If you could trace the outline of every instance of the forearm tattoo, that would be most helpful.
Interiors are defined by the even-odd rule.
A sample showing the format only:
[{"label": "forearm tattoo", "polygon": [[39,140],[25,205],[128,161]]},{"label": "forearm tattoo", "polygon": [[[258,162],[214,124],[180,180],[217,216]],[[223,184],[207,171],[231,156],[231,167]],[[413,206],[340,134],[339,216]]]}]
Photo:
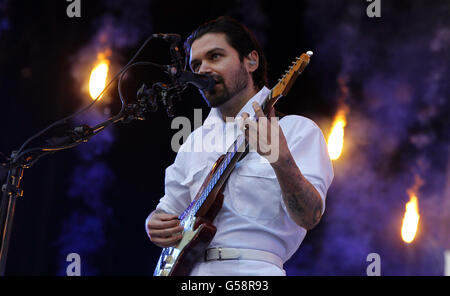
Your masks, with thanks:
[{"label": "forearm tattoo", "polygon": [[293,158],[290,156],[284,164],[275,170],[282,190],[283,198],[292,219],[298,224],[307,229],[313,228],[320,221],[322,206],[322,201],[319,194],[312,184],[308,182],[301,173]]}]

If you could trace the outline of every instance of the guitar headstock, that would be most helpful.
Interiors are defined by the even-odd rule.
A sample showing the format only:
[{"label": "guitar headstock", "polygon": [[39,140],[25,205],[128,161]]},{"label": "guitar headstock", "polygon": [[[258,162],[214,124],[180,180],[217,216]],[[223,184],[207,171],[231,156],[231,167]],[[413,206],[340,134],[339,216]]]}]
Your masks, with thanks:
[{"label": "guitar headstock", "polygon": [[310,58],[313,54],[312,50],[306,53],[302,53],[300,57],[297,57],[290,67],[285,73],[272,90],[272,98],[277,99],[282,96],[286,96],[290,89],[294,83],[297,76],[303,72],[303,71],[309,63]]}]

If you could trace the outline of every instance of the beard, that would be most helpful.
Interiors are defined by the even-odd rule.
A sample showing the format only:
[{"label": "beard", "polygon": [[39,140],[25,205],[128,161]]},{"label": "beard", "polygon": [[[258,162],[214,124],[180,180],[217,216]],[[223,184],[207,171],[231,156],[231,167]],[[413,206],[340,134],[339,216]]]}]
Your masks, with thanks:
[{"label": "beard", "polygon": [[212,90],[206,92],[202,92],[203,97],[207,102],[210,107],[217,107],[223,104],[240,92],[245,89],[248,85],[248,81],[249,81],[246,70],[242,62],[240,66],[236,72],[231,75],[232,79],[229,87],[225,82],[222,76],[218,75],[212,75],[213,79],[217,82],[215,86]]}]

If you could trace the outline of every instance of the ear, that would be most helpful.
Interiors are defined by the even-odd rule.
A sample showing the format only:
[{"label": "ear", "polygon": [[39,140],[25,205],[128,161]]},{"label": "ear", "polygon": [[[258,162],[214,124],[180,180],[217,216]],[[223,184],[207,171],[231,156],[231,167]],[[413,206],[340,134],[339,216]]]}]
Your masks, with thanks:
[{"label": "ear", "polygon": [[246,66],[247,70],[251,73],[258,69],[259,65],[259,55],[257,51],[255,50],[254,50],[248,54],[244,59]]}]

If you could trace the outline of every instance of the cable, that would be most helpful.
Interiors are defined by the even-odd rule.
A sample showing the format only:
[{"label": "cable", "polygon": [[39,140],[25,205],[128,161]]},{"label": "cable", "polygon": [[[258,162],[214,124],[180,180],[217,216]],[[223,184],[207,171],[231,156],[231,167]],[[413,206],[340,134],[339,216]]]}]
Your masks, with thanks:
[{"label": "cable", "polygon": [[[75,117],[86,111],[92,107],[115,80],[122,74],[127,70],[128,70],[130,65],[137,57],[149,41],[155,37],[152,35],[144,41],[144,42],[133,57],[130,60],[110,81],[107,85],[102,91],[89,105],[74,113],[64,118],[53,123],[39,132],[27,139],[22,145],[17,152],[16,156],[19,156],[21,151],[33,140],[40,136],[55,126],[66,123],[70,119]],[[120,95],[122,105],[120,113],[124,110],[124,104],[123,97]],[[16,157],[14,157],[14,160],[19,159]]]},{"label": "cable", "polygon": [[[121,87],[122,80],[124,76],[128,70],[135,66],[153,66],[165,69],[164,66],[151,62],[137,62],[126,66],[119,72],[120,75],[119,79],[118,86],[119,97],[122,104],[122,107],[118,114],[110,118],[104,122],[99,124],[91,129],[92,133],[83,138],[78,139],[76,142],[56,147],[52,147],[46,146],[27,149],[23,151],[17,152],[12,163],[16,162],[18,160],[25,155],[32,152],[42,151],[46,151],[45,155],[58,151],[66,149],[73,148],[81,143],[79,142],[96,135],[105,129],[111,124],[116,122],[121,119],[124,110],[125,104],[125,100],[124,100]],[[30,166],[36,162],[34,159],[29,166]],[[91,103],[88,107],[93,105]],[[37,157],[40,158],[41,156]]]},{"label": "cable", "polygon": [[124,103],[122,92],[122,88],[121,86],[122,80],[126,72],[130,69],[135,66],[149,65],[153,66],[158,67],[164,70],[166,68],[163,66],[155,63],[149,62],[137,62],[127,66],[124,70],[119,79],[118,84],[118,89],[119,97],[122,103],[122,107],[120,111],[116,116],[117,117],[121,116],[123,112],[124,108]]}]

